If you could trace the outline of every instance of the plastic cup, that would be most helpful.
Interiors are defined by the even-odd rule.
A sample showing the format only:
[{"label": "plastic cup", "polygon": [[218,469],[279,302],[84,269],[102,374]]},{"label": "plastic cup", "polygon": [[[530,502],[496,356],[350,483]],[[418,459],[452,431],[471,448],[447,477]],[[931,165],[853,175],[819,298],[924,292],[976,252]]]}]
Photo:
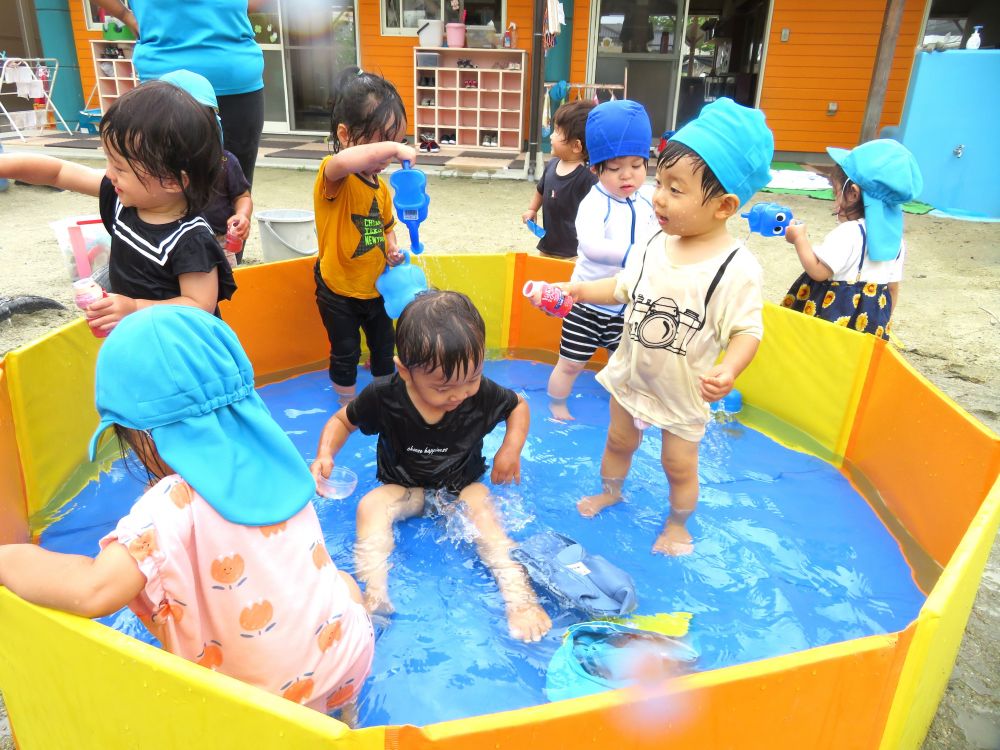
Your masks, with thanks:
[{"label": "plastic cup", "polygon": [[318,477],[317,482],[317,493],[326,499],[343,499],[349,497],[354,491],[358,482],[358,477],[351,469],[334,465],[328,478]]}]

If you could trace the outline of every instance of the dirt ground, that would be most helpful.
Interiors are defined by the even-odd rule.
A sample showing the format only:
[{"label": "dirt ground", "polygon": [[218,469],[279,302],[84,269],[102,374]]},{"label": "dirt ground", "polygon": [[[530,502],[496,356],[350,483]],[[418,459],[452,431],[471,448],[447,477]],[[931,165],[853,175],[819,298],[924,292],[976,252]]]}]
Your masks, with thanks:
[{"label": "dirt ground", "polygon": [[[1000,223],[974,223],[910,214],[906,218],[908,256],[894,328],[907,359],[931,381],[994,432],[1000,432],[1000,228]],[[956,666],[924,747],[930,750],[949,748],[1000,749],[1000,599],[1000,544],[994,544]],[[534,237],[519,223],[534,186],[518,180],[430,176],[430,217],[420,232],[429,253],[531,251]],[[15,184],[0,196],[0,296],[42,295],[72,308],[71,285],[48,222],[63,217],[97,213],[97,199]],[[254,199],[257,210],[276,208],[310,208],[315,163],[298,170],[258,168],[255,175]],[[777,303],[800,270],[792,248],[782,240],[753,236],[748,243],[765,268],[765,295]],[[15,316],[0,325],[0,354],[32,340],[74,317],[70,309]],[[801,196],[758,196],[758,200],[779,200],[808,222],[812,239],[818,240],[835,225],[831,203]],[[255,229],[246,252],[251,263],[260,260],[259,240]],[[735,218],[730,228],[735,236],[746,236],[746,223]],[[0,728],[4,720],[0,703]]]}]

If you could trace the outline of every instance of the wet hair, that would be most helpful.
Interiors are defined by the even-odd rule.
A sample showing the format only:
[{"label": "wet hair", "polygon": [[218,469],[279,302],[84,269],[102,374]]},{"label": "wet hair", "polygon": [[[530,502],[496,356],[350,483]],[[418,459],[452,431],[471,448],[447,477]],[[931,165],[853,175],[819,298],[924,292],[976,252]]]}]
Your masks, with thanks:
[{"label": "wet hair", "polygon": [[475,372],[485,359],[485,324],[478,310],[467,296],[459,292],[431,290],[418,294],[403,310],[396,324],[396,347],[399,360],[407,369],[420,368],[428,371],[440,368],[445,378],[450,380],[454,375]]},{"label": "wet hair", "polygon": [[578,100],[560,106],[556,111],[554,119],[554,128],[560,129],[569,143],[575,140],[579,140],[583,147],[583,158],[585,162],[589,157],[586,145],[586,125],[588,114],[596,106],[592,101]]},{"label": "wet hair", "polygon": [[180,186],[186,202],[188,214],[200,214],[212,197],[222,169],[222,149],[217,122],[213,112],[177,86],[159,81],[150,81],[116,99],[100,121],[100,135],[103,141],[119,153],[134,171],[145,186],[148,176],[162,181],[173,180]]},{"label": "wet hair", "polygon": [[[827,175],[836,194],[838,187],[841,194],[841,208],[838,215],[849,221],[865,218],[865,212],[861,188],[854,181],[850,179],[839,164],[834,164]],[[858,190],[857,199],[851,203],[847,203],[846,191],[849,185],[854,185]]]},{"label": "wet hair", "polygon": [[682,143],[669,139],[657,158],[657,171],[670,168],[685,157],[690,157],[693,164],[693,170],[696,175],[700,171],[702,176],[701,185],[703,196],[703,205],[714,198],[724,195],[728,192],[708,165],[697,152]]},{"label": "wet hair", "polygon": [[[147,432],[124,427],[115,423],[112,428],[118,441],[122,462],[128,474],[141,483],[151,486],[163,478],[155,469],[162,461],[151,438]],[[145,473],[145,477],[133,472],[134,463],[138,463]]]},{"label": "wet hair", "polygon": [[342,146],[337,135],[339,125],[343,124],[348,132],[349,140],[354,143],[382,141],[406,125],[406,113],[402,100],[392,83],[377,75],[361,71],[358,67],[352,66],[341,70],[334,80],[330,121],[330,143],[333,153],[338,153]]}]

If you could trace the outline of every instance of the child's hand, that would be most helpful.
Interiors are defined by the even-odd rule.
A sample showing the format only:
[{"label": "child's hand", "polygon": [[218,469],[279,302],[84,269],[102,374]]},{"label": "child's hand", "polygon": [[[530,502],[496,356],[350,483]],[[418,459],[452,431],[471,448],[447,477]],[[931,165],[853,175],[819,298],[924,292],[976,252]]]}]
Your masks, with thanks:
[{"label": "child's hand", "polygon": [[317,456],[310,466],[310,470],[314,478],[318,483],[320,479],[328,478],[334,465],[333,457],[329,456]]},{"label": "child's hand", "polygon": [[405,253],[399,249],[397,240],[394,232],[390,232],[386,234],[386,258],[387,264],[391,267],[395,267],[404,261],[406,257]]},{"label": "child's hand", "polygon": [[533,209],[528,209],[521,215],[522,223],[526,223],[528,220],[532,221],[536,220],[537,214],[537,210]]},{"label": "child's hand", "polygon": [[790,244],[795,244],[799,241],[807,238],[806,222],[796,219],[786,227],[785,234],[785,240]]},{"label": "child's hand", "polygon": [[417,151],[413,147],[400,143],[397,147],[397,160],[402,163],[404,161],[409,161],[412,165],[416,163],[417,159]]},{"label": "child's hand", "polygon": [[712,368],[706,373],[699,377],[699,388],[702,399],[707,402],[711,403],[719,400],[728,394],[733,388],[735,378],[733,372],[726,366],[720,363]]},{"label": "child's hand", "polygon": [[122,318],[138,310],[137,300],[118,294],[109,294],[109,295],[91,304],[86,311],[88,323],[92,328],[108,331],[112,330]]},{"label": "child's hand", "polygon": [[248,238],[250,231],[250,222],[248,218],[242,214],[236,213],[227,220],[227,229],[238,236],[244,243]]},{"label": "child's hand", "polygon": [[520,452],[502,446],[495,456],[493,462],[493,466],[491,474],[491,481],[495,484],[504,484],[512,481],[520,485]]}]

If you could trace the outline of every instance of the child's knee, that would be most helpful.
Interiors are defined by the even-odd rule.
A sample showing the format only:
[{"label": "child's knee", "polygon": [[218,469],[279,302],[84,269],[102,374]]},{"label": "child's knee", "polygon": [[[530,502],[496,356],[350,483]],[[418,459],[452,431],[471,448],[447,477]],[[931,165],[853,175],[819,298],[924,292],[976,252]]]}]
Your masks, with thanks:
[{"label": "child's knee", "polygon": [[698,480],[698,458],[696,453],[692,456],[688,455],[663,455],[661,458],[662,466],[668,479],[671,484],[683,484]]}]

